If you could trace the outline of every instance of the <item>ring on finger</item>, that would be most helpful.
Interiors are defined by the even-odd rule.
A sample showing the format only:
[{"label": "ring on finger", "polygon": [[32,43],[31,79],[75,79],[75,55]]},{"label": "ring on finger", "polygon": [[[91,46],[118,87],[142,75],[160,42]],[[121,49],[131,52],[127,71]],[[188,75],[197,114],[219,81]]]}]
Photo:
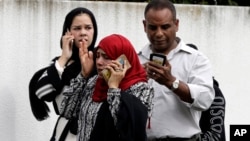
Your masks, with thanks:
[{"label": "ring on finger", "polygon": [[122,72],[124,70],[122,69],[118,68],[120,69],[115,69],[116,72]]}]

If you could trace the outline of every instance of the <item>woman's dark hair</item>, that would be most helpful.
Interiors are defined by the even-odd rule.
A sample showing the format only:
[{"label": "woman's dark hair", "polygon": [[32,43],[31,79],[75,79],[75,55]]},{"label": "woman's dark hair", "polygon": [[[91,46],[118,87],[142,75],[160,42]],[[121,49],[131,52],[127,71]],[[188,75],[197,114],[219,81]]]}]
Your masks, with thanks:
[{"label": "woman's dark hair", "polygon": [[[88,14],[90,17],[93,24],[94,30],[93,40],[91,44],[88,48],[88,50],[89,50],[93,51],[94,49],[95,44],[97,37],[97,33],[98,33],[96,20],[92,12],[86,8],[82,7],[77,7],[79,8],[76,8],[72,10],[66,15],[65,20],[63,26],[62,36],[66,33],[69,28],[70,30],[71,24],[72,26],[72,22],[75,17],[76,16],[80,14]],[[73,48],[73,53],[71,59],[75,60],[79,60],[78,49],[75,45],[74,43]],[[62,40],[61,38],[60,45],[62,49]]]}]

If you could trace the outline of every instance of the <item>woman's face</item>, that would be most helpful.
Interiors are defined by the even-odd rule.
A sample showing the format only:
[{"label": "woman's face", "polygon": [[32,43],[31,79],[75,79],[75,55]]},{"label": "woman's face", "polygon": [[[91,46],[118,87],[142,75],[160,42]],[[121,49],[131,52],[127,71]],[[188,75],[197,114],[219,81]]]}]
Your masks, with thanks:
[{"label": "woman's face", "polygon": [[90,46],[93,40],[94,33],[94,29],[93,24],[89,15],[84,13],[82,14],[78,14],[80,15],[75,16],[72,22],[70,29],[71,34],[74,36],[74,43],[79,49],[80,45],[80,42],[83,42],[81,41],[86,40],[88,48]]},{"label": "woman's face", "polygon": [[96,52],[96,63],[97,71],[100,77],[102,77],[101,71],[104,69],[107,64],[111,63],[112,60],[110,59],[102,49],[98,48]]}]

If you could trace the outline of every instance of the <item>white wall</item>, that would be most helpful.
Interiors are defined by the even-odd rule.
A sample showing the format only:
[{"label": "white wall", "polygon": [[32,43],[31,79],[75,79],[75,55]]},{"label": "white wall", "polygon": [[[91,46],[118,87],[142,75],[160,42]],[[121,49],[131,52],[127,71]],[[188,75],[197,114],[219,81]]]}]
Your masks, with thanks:
[{"label": "white wall", "polygon": [[[31,112],[28,94],[28,88],[29,80],[36,70],[48,64],[53,57],[60,54],[59,42],[65,15],[72,9],[79,6],[83,6],[92,10],[96,17],[99,29],[98,40],[106,35],[113,33],[119,33],[124,35],[130,39],[138,51],[143,45],[147,43],[147,39],[143,29],[142,21],[144,8],[147,3],[127,3],[105,2],[95,2],[63,1],[45,2],[41,0],[30,1],[0,0],[0,55],[0,140],[7,141],[43,141],[48,140],[52,133],[56,117],[52,111],[51,116],[48,120],[40,122],[36,121]],[[188,43],[193,43],[198,45],[199,49],[207,55],[210,59],[214,68],[214,75],[219,81],[226,98],[226,127],[227,137],[229,140],[229,124],[250,124],[249,99],[250,73],[248,73],[250,69],[250,44],[249,40],[250,34],[250,7],[244,7],[204,6],[180,5],[176,5],[178,16],[180,20],[180,27],[178,35]]]}]

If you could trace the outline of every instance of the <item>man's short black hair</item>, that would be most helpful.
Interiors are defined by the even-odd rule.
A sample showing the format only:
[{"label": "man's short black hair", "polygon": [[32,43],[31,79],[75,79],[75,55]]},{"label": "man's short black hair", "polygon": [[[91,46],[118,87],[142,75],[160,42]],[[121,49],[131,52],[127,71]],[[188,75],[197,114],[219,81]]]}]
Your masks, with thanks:
[{"label": "man's short black hair", "polygon": [[150,9],[154,9],[159,10],[157,9],[162,9],[166,8],[170,10],[173,16],[173,20],[177,19],[176,18],[176,10],[174,5],[171,1],[167,0],[151,0],[147,5],[145,8],[144,12],[144,16],[146,19],[146,15],[149,10]]}]

